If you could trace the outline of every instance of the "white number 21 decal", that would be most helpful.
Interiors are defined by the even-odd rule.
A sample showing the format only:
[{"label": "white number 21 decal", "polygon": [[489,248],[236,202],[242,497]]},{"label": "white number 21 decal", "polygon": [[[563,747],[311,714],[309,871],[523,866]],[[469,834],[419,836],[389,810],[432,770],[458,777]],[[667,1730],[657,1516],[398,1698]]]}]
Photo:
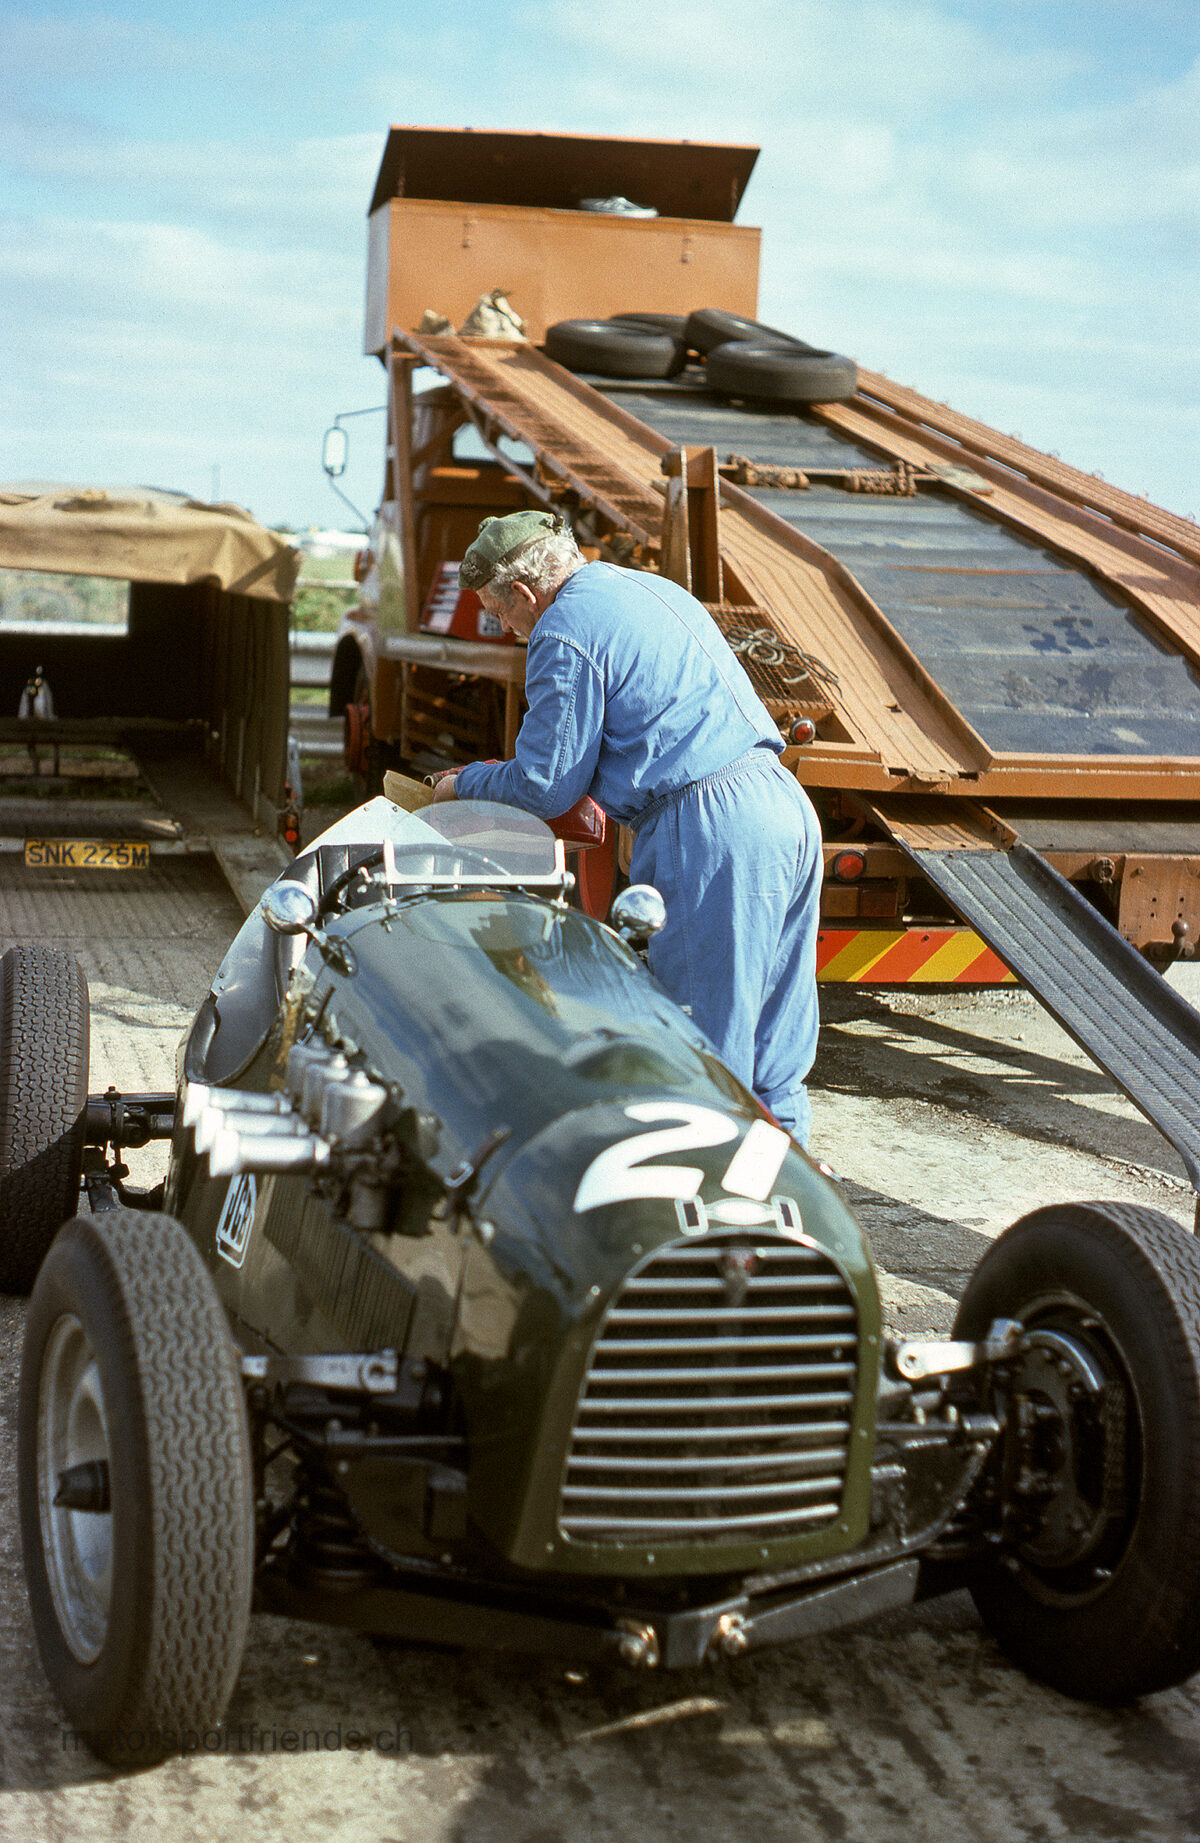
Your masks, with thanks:
[{"label": "white number 21 decal", "polygon": [[738,1137],[740,1128],[734,1121],[710,1108],[683,1102],[643,1102],[628,1104],[624,1110],[628,1118],[646,1122],[669,1119],[677,1124],[637,1135],[604,1149],[588,1166],[576,1191],[573,1208],[578,1213],[623,1200],[652,1197],[674,1199],[695,1197],[705,1176],[699,1166],[664,1164],[648,1165],[644,1161],[659,1154],[712,1148]]}]

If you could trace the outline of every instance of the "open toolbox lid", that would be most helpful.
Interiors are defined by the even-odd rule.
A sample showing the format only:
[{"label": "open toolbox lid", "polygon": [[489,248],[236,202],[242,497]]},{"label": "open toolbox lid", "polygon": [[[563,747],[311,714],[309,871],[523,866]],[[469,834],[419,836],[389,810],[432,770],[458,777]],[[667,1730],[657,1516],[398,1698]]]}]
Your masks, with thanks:
[{"label": "open toolbox lid", "polygon": [[453,129],[399,125],[390,129],[369,211],[397,197],[482,204],[577,210],[582,198],[626,197],[638,205],[653,207],[660,216],[732,223],[760,150],[753,146],[493,130]]}]

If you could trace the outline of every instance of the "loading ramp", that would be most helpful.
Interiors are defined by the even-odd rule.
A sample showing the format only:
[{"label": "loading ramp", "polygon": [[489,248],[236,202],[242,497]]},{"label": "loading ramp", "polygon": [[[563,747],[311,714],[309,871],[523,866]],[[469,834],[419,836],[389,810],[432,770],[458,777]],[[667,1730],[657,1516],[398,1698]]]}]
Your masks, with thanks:
[{"label": "loading ramp", "polygon": [[997,845],[993,816],[966,810],[950,823],[906,820],[894,807],[874,809],[882,825],[908,854],[917,869],[1037,996],[1054,1018],[1123,1091],[1179,1153],[1193,1187],[1200,1193],[1200,1015],[1067,879],[1019,837]]},{"label": "loading ramp", "polygon": [[[442,373],[488,446],[539,504],[573,506],[624,540],[629,561],[659,564],[671,458],[713,452],[720,464],[718,537],[721,572],[700,599],[754,611],[800,654],[823,663],[826,712],[794,770],[807,785],[1000,797],[1200,800],[1200,573],[1195,527],[1057,465],[1079,483],[1075,499],[1053,500],[1043,482],[953,443],[913,413],[902,437],[874,398],[875,378],[847,405],[788,411],[727,402],[695,382],[632,383],[571,375],[528,344],[396,334],[391,351],[393,374],[417,359]],[[811,478],[803,491],[738,481],[733,455],[757,469],[786,467]],[[855,481],[877,490],[882,461],[920,475],[910,493],[844,490]],[[534,463],[520,468],[505,442],[529,449]]]},{"label": "loading ramp", "polygon": [[[1023,982],[1174,1146],[1200,1187],[1200,1019],[1140,953],[1140,945],[1173,946],[1169,920],[1129,916],[1112,894],[1130,865],[1165,895],[1160,909],[1187,923],[1174,948],[1200,935],[1200,830],[1183,822],[1200,811],[1200,549],[1193,526],[860,369],[860,391],[846,403],[802,409],[729,401],[708,390],[701,372],[651,382],[571,375],[529,343],[395,332],[386,356],[392,394],[391,482],[410,479],[422,532],[437,528],[439,452],[448,463],[450,430],[469,422],[527,502],[570,511],[582,538],[611,559],[676,575],[711,608],[782,727],[808,717],[813,734],[783,758],[821,803],[849,802]],[[1046,827],[1028,823],[1029,840],[978,816],[1008,803],[1043,817],[1087,809],[1102,846],[1039,849]],[[411,441],[414,365],[440,373],[442,433]],[[421,586],[429,567],[407,509],[400,533],[405,578]],[[777,650],[768,666],[744,647],[750,635],[767,634]],[[931,827],[915,819],[930,797],[954,818]]]}]

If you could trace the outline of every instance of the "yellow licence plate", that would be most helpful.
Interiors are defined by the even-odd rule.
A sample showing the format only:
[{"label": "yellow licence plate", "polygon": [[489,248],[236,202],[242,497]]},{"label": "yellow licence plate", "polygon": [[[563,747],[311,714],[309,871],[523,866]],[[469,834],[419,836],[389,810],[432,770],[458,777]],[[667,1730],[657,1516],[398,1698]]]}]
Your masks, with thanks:
[{"label": "yellow licence plate", "polygon": [[27,839],[24,846],[24,862],[29,867],[113,870],[146,870],[149,866],[149,844],[144,842],[111,840],[53,839]]}]

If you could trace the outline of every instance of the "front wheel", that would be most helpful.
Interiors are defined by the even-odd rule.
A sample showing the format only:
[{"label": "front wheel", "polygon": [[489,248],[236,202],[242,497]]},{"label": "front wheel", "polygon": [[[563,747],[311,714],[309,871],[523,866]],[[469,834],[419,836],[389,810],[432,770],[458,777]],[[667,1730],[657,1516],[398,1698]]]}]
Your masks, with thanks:
[{"label": "front wheel", "polygon": [[200,1256],[177,1222],[165,1215],[117,1210],[68,1223],[45,1258],[26,1320],[18,1415],[18,1475],[23,1552],[35,1631],[46,1674],[72,1726],[98,1756],[115,1765],[146,1765],[179,1750],[195,1749],[221,1721],[239,1669],[247,1631],[253,1573],[254,1500],[249,1435],[239,1367],[220,1302]]},{"label": "front wheel", "polygon": [[983,1622],[1008,1654],[1034,1676],[1080,1699],[1114,1703],[1173,1686],[1200,1669],[1200,1252],[1193,1237],[1159,1212],[1117,1204],[1054,1206],[1021,1219],[990,1248],[970,1280],[956,1320],[955,1337],[979,1339],[995,1318],[1017,1319],[1025,1328],[1024,1353],[1013,1367],[1004,1390],[1002,1472],[994,1482],[1001,1523],[995,1552],[978,1572],[971,1588]]}]

